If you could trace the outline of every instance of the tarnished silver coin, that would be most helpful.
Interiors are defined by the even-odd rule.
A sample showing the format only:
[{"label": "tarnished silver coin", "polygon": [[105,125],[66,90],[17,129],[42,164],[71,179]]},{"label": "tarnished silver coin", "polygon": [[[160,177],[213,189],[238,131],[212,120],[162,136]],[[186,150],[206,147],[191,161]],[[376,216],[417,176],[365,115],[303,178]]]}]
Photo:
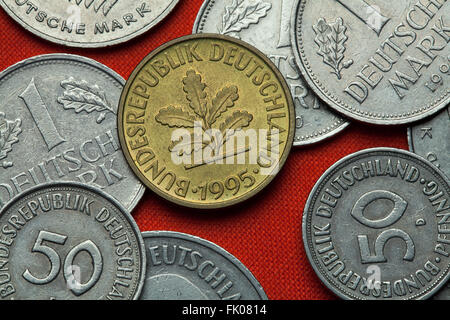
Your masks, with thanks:
[{"label": "tarnished silver coin", "polygon": [[444,108],[450,101],[450,6],[450,2],[446,0],[425,1],[409,0],[388,1],[346,0],[298,0],[292,18],[292,42],[297,62],[307,82],[319,97],[336,110],[353,119],[374,124],[389,125],[411,123],[425,118]]},{"label": "tarnished silver coin", "polygon": [[[269,57],[278,67],[288,83],[295,103],[296,119],[296,130],[294,140],[294,146],[307,145],[321,141],[336,134],[347,127],[349,123],[340,116],[331,111],[307,86],[295,62],[290,40],[290,19],[294,0],[239,0],[206,0],[199,11],[193,30],[194,33],[219,33],[242,39],[259,49]],[[231,53],[229,59],[233,63],[238,61],[238,57]]]},{"label": "tarnished silver coin", "polygon": [[127,41],[149,30],[167,16],[180,0],[153,0],[149,1],[131,0],[36,0],[32,1],[24,0],[0,0],[0,4],[7,13],[27,30],[44,39],[63,45],[75,47],[101,47],[113,45]]},{"label": "tarnished silver coin", "polygon": [[144,188],[128,166],[120,147],[117,132],[117,107],[124,81],[119,75],[105,66],[93,60],[73,55],[52,54],[33,57],[18,63],[0,73],[0,208],[15,195],[33,186],[55,181],[74,181],[92,185],[103,190],[117,199],[127,210],[131,211],[143,195]]},{"label": "tarnished silver coin", "polygon": [[450,177],[450,105],[449,107],[427,121],[419,123],[409,128],[408,129],[408,137],[409,147],[411,151],[426,158],[447,175],[447,177]]},{"label": "tarnished silver coin", "polygon": [[449,280],[450,254],[450,243],[447,238],[450,221],[450,186],[447,177],[426,160],[408,151],[386,148],[377,148],[361,151],[343,158],[326,171],[316,184],[310,194],[305,207],[303,217],[303,242],[309,260],[320,279],[336,294],[345,299],[373,299],[380,300],[427,299]]},{"label": "tarnished silver coin", "polygon": [[130,214],[114,199],[100,190],[85,185],[72,183],[52,183],[32,188],[17,196],[0,211],[0,259],[2,267],[0,273],[0,299],[65,300],[73,299],[92,300],[123,300],[138,299],[145,276],[146,260],[144,244],[140,231]]},{"label": "tarnished silver coin", "polygon": [[[450,137],[450,107],[449,107],[432,118],[408,128],[408,137],[409,147],[411,151],[425,158],[426,158],[449,177],[450,175],[450,147],[449,143]],[[450,300],[450,283],[447,283],[437,294],[433,296],[433,299],[446,300]]]},{"label": "tarnished silver coin", "polygon": [[164,231],[154,231],[150,232],[143,232],[143,236],[147,255],[147,274],[140,300],[266,300],[267,297],[262,287],[246,267],[236,258],[219,246],[206,240],[190,235],[176,232]]}]

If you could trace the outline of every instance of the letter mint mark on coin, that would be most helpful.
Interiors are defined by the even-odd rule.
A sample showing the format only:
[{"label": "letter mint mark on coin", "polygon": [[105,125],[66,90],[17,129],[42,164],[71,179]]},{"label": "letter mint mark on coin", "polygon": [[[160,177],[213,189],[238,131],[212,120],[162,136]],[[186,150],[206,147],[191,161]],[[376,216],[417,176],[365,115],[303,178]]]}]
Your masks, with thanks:
[{"label": "letter mint mark on coin", "polygon": [[450,247],[441,241],[445,232],[440,226],[450,201],[450,187],[448,178],[426,160],[412,153],[402,150],[386,148],[378,148],[359,151],[340,160],[328,169],[317,182],[308,198],[303,215],[303,242],[309,260],[314,270],[325,285],[341,298],[360,300],[398,300],[425,299],[431,297],[446,283],[450,276]]}]

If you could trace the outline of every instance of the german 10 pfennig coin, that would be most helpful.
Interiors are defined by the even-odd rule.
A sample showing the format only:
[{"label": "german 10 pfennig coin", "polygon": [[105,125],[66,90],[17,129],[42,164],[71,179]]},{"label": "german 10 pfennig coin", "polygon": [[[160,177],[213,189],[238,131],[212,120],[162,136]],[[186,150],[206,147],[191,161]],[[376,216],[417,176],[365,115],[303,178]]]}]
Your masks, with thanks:
[{"label": "german 10 pfennig coin", "polygon": [[93,60],[74,55],[52,54],[33,57],[16,64],[0,73],[0,208],[15,195],[33,186],[54,181],[74,181],[92,185],[103,190],[117,199],[127,210],[131,211],[143,195],[144,187],[129,168],[121,150],[117,133],[117,107],[124,80],[112,70]]},{"label": "german 10 pfennig coin", "polygon": [[450,106],[432,118],[408,128],[408,134],[409,146],[411,151],[426,158],[441,170],[449,177],[450,175]]},{"label": "german 10 pfennig coin", "polygon": [[295,120],[293,101],[284,78],[273,63],[261,52],[244,42],[227,36],[212,34],[196,34],[176,39],[155,50],[138,65],[127,82],[121,97],[119,108],[119,135],[122,148],[130,166],[145,185],[161,196],[180,205],[198,208],[217,208],[235,204],[251,197],[268,185],[283,166],[293,143]]},{"label": "german 10 pfennig coin", "polygon": [[297,62],[306,80],[319,97],[336,110],[351,118],[369,123],[385,125],[404,124],[420,120],[443,109],[450,101],[450,6],[448,0],[401,0],[397,1],[335,0],[298,0],[292,21],[292,41]]},{"label": "german 10 pfennig coin", "polygon": [[95,300],[122,300],[137,299],[141,291],[145,277],[146,259],[144,245],[141,234],[131,215],[115,200],[100,190],[86,185],[71,183],[53,183],[38,186],[28,190],[16,197],[3,208],[0,215],[1,235],[2,240],[0,246],[2,268],[1,272],[0,297],[4,299],[26,300],[72,299]]},{"label": "german 10 pfennig coin", "polygon": [[162,231],[154,231],[150,232],[143,232],[143,236],[147,255],[147,273],[146,278],[140,299],[145,300],[267,300],[267,296],[259,283],[251,273],[239,260],[219,246],[206,240],[190,235],[176,232]]},{"label": "german 10 pfennig coin", "polygon": [[280,70],[288,84],[295,103],[296,123],[294,141],[294,146],[306,145],[321,141],[335,135],[350,124],[340,116],[331,111],[307,86],[296,64],[290,41],[290,19],[294,0],[246,0],[242,1],[222,0],[209,0],[204,2],[199,12],[192,33],[219,33],[239,38],[258,48],[270,58]]},{"label": "german 10 pfennig coin", "polygon": [[385,148],[378,148],[361,151],[343,158],[326,171],[314,187],[307,201],[303,216],[303,241],[309,260],[320,279],[336,294],[345,299],[373,299],[380,300],[425,299],[433,295],[449,279],[450,255],[450,246],[447,238],[450,212],[450,189],[449,180],[427,160],[407,151]]},{"label": "german 10 pfennig coin", "polygon": [[127,0],[36,0],[32,2],[25,0],[0,0],[0,4],[7,13],[27,30],[44,39],[63,45],[75,47],[101,47],[113,45],[127,41],[145,32],[154,26],[167,16],[180,0],[153,0],[149,1]]}]

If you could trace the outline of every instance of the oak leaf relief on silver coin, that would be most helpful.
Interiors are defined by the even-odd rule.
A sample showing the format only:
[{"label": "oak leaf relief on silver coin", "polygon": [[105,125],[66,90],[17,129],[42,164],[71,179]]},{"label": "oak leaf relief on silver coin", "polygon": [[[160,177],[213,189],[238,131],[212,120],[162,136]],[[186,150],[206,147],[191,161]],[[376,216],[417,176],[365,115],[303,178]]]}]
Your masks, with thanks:
[{"label": "oak leaf relief on silver coin", "polygon": [[221,23],[218,26],[218,30],[220,34],[229,35],[238,38],[238,33],[245,29],[249,28],[250,24],[257,24],[259,20],[265,17],[272,6],[272,4],[267,2],[258,2],[254,4],[250,4],[247,0],[233,0],[232,4],[226,7]]},{"label": "oak leaf relief on silver coin", "polygon": [[319,18],[317,25],[312,26],[316,36],[315,41],[319,48],[317,52],[323,59],[324,63],[330,66],[333,70],[331,73],[335,74],[339,80],[342,78],[341,72],[343,68],[348,68],[353,64],[353,60],[349,60],[345,62],[342,62],[344,58],[344,54],[346,50],[345,43],[348,39],[346,35],[347,27],[344,26],[343,19],[339,17],[335,23],[328,24],[324,18]]},{"label": "oak leaf relief on silver coin", "polygon": [[95,111],[101,113],[97,119],[97,123],[100,124],[105,118],[108,112],[115,114],[115,113],[111,105],[107,100],[105,92],[100,90],[100,88],[96,85],[90,85],[85,81],[76,81],[71,77],[67,80],[63,80],[60,85],[65,89],[63,96],[59,97],[57,100],[66,110],[73,109],[77,114],[82,112],[91,113]]},{"label": "oak leaf relief on silver coin", "polygon": [[21,120],[17,119],[14,121],[7,120],[4,113],[0,112],[0,168],[6,169],[13,166],[13,162],[6,161],[7,154],[12,151],[13,144],[19,142],[18,135],[22,132],[21,125]]},{"label": "oak leaf relief on silver coin", "polygon": [[[173,141],[169,147],[169,151],[173,152],[177,152],[179,156],[185,155],[189,155],[206,148],[211,148],[213,154],[220,153],[226,142],[240,130],[249,126],[254,116],[246,111],[239,110],[228,116],[215,128],[213,126],[229,109],[234,107],[236,102],[239,98],[238,88],[233,85],[224,87],[216,93],[214,98],[209,97],[206,91],[207,86],[202,81],[202,76],[193,70],[188,70],[183,81],[183,90],[186,95],[186,99],[189,103],[188,105],[191,111],[186,110],[182,107],[170,106],[160,110],[155,119],[159,123],[174,128],[194,128],[194,133],[191,134],[191,139],[187,139],[189,145],[184,145],[184,136],[177,141]],[[206,141],[201,137],[207,135],[211,141]]]}]

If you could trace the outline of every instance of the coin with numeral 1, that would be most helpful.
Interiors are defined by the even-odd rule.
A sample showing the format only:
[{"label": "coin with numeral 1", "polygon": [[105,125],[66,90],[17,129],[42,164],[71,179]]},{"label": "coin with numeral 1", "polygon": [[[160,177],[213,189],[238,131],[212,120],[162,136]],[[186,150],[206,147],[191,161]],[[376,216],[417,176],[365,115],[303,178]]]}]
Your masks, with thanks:
[{"label": "coin with numeral 1", "polygon": [[446,0],[403,0],[399,1],[363,0],[298,0],[292,19],[292,42],[297,62],[307,82],[315,92],[320,97],[334,109],[353,119],[370,123],[384,125],[392,125],[410,123],[423,119],[443,109],[450,101],[450,41],[449,20],[450,2]]},{"label": "coin with numeral 1", "polygon": [[211,242],[192,235],[177,232],[165,231],[142,232],[147,254],[147,275],[140,300],[267,300],[267,296],[259,283],[247,268],[235,257],[217,245]]},{"label": "coin with numeral 1", "polygon": [[118,74],[105,66],[93,60],[79,56],[62,54],[51,54],[29,58],[10,67],[0,73],[0,208],[15,195],[33,186],[55,181],[74,181],[92,185],[103,190],[117,199],[126,209],[131,211],[143,195],[144,188],[129,168],[121,151],[117,134],[117,107],[124,81]]},{"label": "coin with numeral 1", "polygon": [[199,12],[193,29],[193,33],[203,33],[208,32],[229,35],[243,40],[262,50],[278,67],[287,81],[295,103],[296,123],[294,141],[294,146],[299,146],[312,144],[333,136],[347,127],[349,123],[343,118],[330,109],[322,102],[316,96],[306,84],[296,64],[290,41],[290,19],[294,0],[245,0],[241,1],[231,0],[209,0],[204,2]]},{"label": "coin with numeral 1", "polygon": [[310,194],[303,213],[303,241],[309,260],[320,279],[336,294],[345,299],[374,299],[378,300],[421,299],[429,298],[446,283],[450,275],[450,245],[447,238],[450,221],[450,187],[448,178],[428,161],[408,151],[386,148],[378,148],[359,151],[340,160],[326,171],[316,184]]},{"label": "coin with numeral 1", "polygon": [[450,175],[450,105],[449,107],[435,116],[423,122],[416,124],[408,129],[408,137],[409,147],[411,151],[426,158],[442,171],[449,177]]},{"label": "coin with numeral 1", "polygon": [[29,299],[38,300],[57,299],[122,300],[137,299],[142,288],[145,276],[146,260],[144,245],[140,231],[130,214],[114,199],[98,189],[76,183],[52,183],[34,187],[17,196],[0,211],[0,262],[2,266],[0,273],[0,299]]}]

